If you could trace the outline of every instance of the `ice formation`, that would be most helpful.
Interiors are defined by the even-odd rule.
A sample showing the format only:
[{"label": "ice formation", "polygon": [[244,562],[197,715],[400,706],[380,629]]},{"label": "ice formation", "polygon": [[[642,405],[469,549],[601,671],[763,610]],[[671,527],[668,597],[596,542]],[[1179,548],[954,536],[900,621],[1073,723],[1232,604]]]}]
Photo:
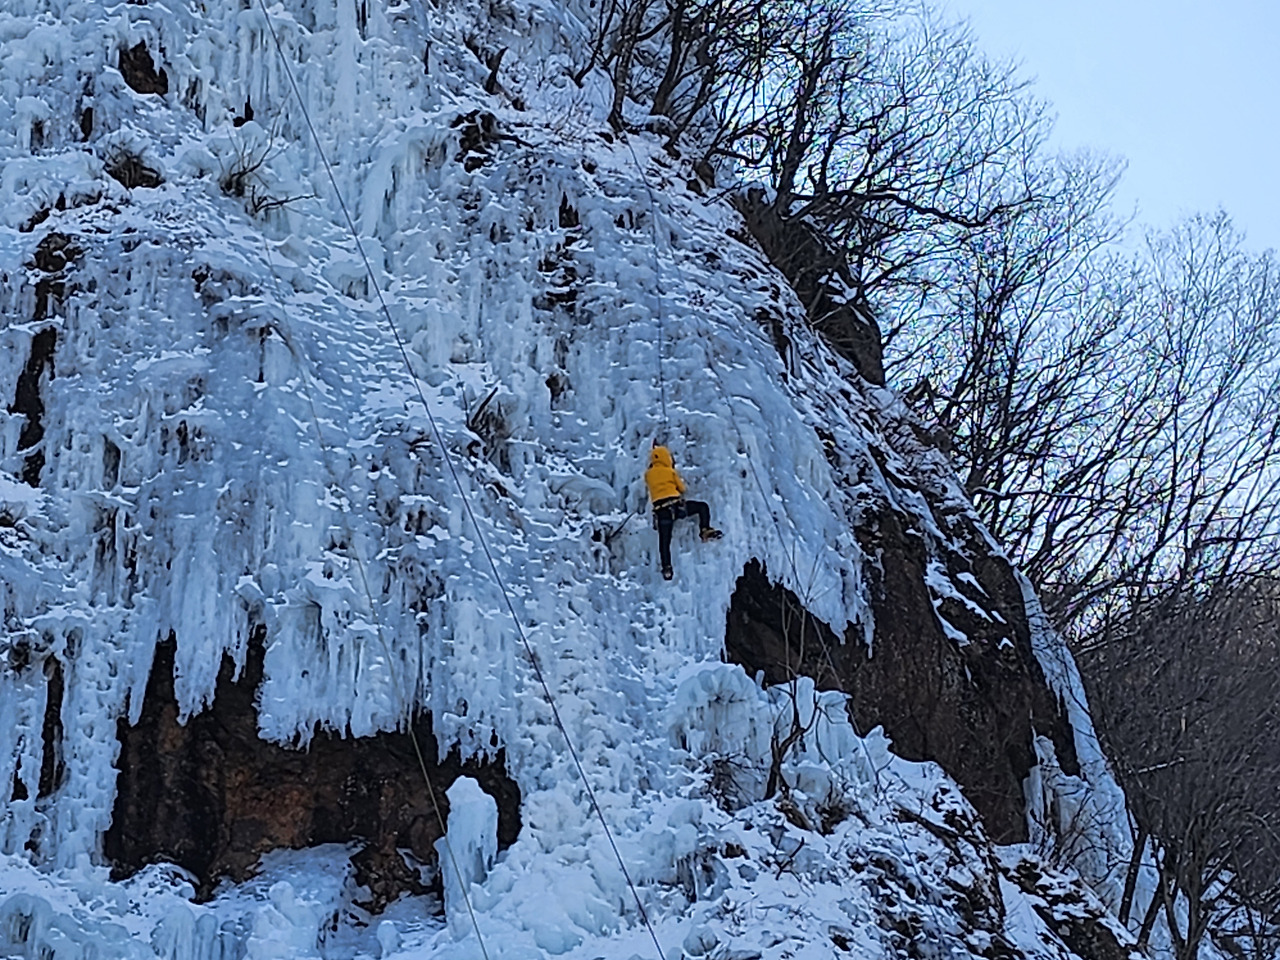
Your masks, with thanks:
[{"label": "ice formation", "polygon": [[464,936],[472,930],[472,917],[468,903],[473,885],[483,883],[496,858],[498,812],[495,800],[483,791],[474,778],[458,777],[446,793],[450,804],[446,835],[436,843],[439,868],[443,881],[445,911],[451,931],[457,936]]},{"label": "ice formation", "polygon": [[[258,704],[261,737],[302,747],[319,727],[358,737],[400,727],[414,708],[429,710],[440,745],[468,756],[503,749],[524,797],[521,840],[495,860],[486,803],[459,779],[450,828],[490,957],[652,955],[651,944],[483,555],[490,552],[667,956],[812,957],[892,950],[894,924],[874,905],[890,885],[904,924],[943,955],[980,951],[1010,931],[958,920],[946,883],[1001,889],[988,864],[938,838],[973,814],[939,769],[895,759],[884,736],[850,729],[840,695],[804,684],[767,690],[719,657],[735,577],[754,558],[834,629],[871,629],[862,553],[851,532],[871,489],[890,490],[866,443],[904,411],[891,392],[867,387],[810,332],[786,283],[742,236],[731,207],[690,190],[688,171],[646,134],[607,134],[607,80],[594,73],[578,88],[568,70],[593,14],[578,0],[485,5],[283,0],[267,8],[406,349],[412,376],[384,319],[258,5],[231,0],[196,3],[8,0],[0,14],[0,383],[20,386],[0,413],[0,907],[0,955],[73,957],[481,956],[480,943],[445,894],[449,924],[397,903],[375,929],[349,923],[355,897],[342,850],[272,854],[255,880],[199,905],[181,872],[156,868],[113,882],[99,851],[114,797],[117,717],[136,721],[157,641],[175,638],[175,687],[182,719],[208,706],[224,654],[242,666],[255,627],[269,637]],[[712,503],[725,540],[710,546],[677,529],[675,583],[659,580],[653,535],[635,519],[648,445],[661,436],[694,492]],[[797,716],[807,732],[783,763],[791,813],[760,802],[774,734]],[[422,390],[481,529],[473,529],[418,397]],[[489,95],[481,52],[505,47],[500,92]],[[816,425],[860,468],[854,477],[834,473]],[[755,315],[783,316],[791,347],[784,358]],[[1057,957],[1032,914],[1019,950]],[[43,728],[51,711],[62,726],[55,757],[47,756]],[[900,486],[889,494],[928,523],[929,508]],[[720,769],[731,770],[733,803],[711,800]],[[48,706],[56,669],[62,702]]]}]

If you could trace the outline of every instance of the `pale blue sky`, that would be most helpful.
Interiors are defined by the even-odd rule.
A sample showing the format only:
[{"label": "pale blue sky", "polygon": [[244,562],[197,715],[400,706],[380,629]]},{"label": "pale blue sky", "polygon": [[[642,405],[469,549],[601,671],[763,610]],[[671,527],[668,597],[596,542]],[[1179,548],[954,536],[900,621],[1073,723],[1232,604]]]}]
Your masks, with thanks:
[{"label": "pale blue sky", "polygon": [[1138,203],[1140,221],[1164,226],[1183,212],[1224,208],[1247,234],[1250,248],[1280,247],[1280,0],[938,0],[946,11],[970,19],[983,48],[991,54],[1020,60],[1025,75],[1036,78],[1038,95],[1052,101],[1059,117],[1055,135],[1060,146],[1093,146],[1128,158],[1128,169],[1119,191],[1120,207],[1127,211]]}]

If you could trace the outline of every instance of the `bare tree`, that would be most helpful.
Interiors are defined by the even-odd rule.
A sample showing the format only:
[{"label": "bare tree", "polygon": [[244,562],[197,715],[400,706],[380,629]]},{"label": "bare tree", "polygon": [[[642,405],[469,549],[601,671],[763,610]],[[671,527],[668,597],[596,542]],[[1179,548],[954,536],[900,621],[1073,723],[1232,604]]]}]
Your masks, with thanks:
[{"label": "bare tree", "polygon": [[903,15],[860,4],[836,2],[797,6],[788,16],[775,17],[783,35],[769,40],[763,68],[745,75],[725,99],[724,122],[711,144],[711,153],[733,159],[768,178],[778,214],[814,222],[847,252],[857,299],[899,311],[933,281],[928,271],[949,259],[963,238],[1036,199],[1038,187],[1032,167],[1049,128],[1043,105],[1034,100],[1011,68],[980,55],[970,31],[922,9]]},{"label": "bare tree", "polygon": [[1280,276],[1270,255],[1248,255],[1226,216],[1192,218],[1168,235],[1151,237],[1143,255],[1127,260],[1107,251],[1110,234],[1101,179],[1087,175],[1047,206],[1036,204],[974,237],[968,256],[956,260],[959,276],[940,282],[933,313],[899,331],[887,368],[928,385],[908,395],[951,436],[968,491],[994,534],[1005,543],[1041,593],[1050,617],[1079,645],[1106,636],[1105,624],[1176,586],[1211,581],[1264,564],[1280,544],[1277,492],[1280,481],[1280,392],[1273,373],[1280,359]]},{"label": "bare tree", "polygon": [[1280,274],[1271,255],[1249,255],[1226,215],[1191,218],[1168,235],[1152,237],[1148,242],[1146,295],[1139,300],[1129,347],[1131,374],[1118,382],[1135,414],[1134,440],[1120,447],[1110,469],[1111,489],[1124,508],[1116,513],[1105,540],[1078,553],[1076,561],[1062,570],[1058,616],[1085,626],[1145,606],[1153,596],[1226,581],[1247,571],[1269,569],[1280,541],[1280,388],[1275,375],[1280,358]]},{"label": "bare tree", "polygon": [[766,5],[759,0],[667,0],[664,28],[665,60],[652,97],[651,114],[670,119],[667,146],[671,150],[690,127],[707,113],[729,84],[749,75],[763,59],[763,52],[771,38],[768,22],[765,17]]},{"label": "bare tree", "polygon": [[[1280,698],[1280,582],[1275,578],[1225,578],[1212,584],[1178,587],[1138,609],[1084,658],[1094,712],[1138,824],[1143,846],[1149,839],[1159,875],[1155,894],[1145,909],[1139,936],[1145,943],[1162,913],[1179,960],[1194,960],[1205,936],[1220,934],[1236,943],[1259,942],[1258,924],[1275,915],[1280,898],[1280,812],[1274,803],[1280,759],[1280,743],[1274,735]],[[1131,865],[1124,912],[1130,908],[1138,860]]]},{"label": "bare tree", "polygon": [[1093,375],[1115,347],[1114,338],[1124,318],[1111,309],[1083,309],[1082,296],[1099,278],[1090,261],[1115,237],[1118,227],[1105,213],[1116,171],[1105,163],[1083,158],[1075,161],[1046,163],[1038,177],[1040,199],[996,218],[991,224],[960,239],[952,257],[942,266],[919,312],[886,331],[885,342],[892,355],[886,368],[910,382],[929,383],[914,394],[951,437],[966,475],[966,490],[984,509],[989,527],[1002,538],[1026,524],[1026,475],[1041,470],[1083,409],[1094,407],[1095,395],[1109,388]]},{"label": "bare tree", "polygon": [[663,132],[672,153],[689,128],[701,121],[706,126],[717,113],[716,104],[724,99],[731,85],[760,85],[770,51],[784,33],[775,18],[779,10],[788,9],[772,0],[609,0],[601,6],[598,20],[593,26],[589,54],[573,77],[580,85],[590,70],[600,65],[608,71],[614,88],[609,122],[618,130],[624,127],[623,105],[627,99],[649,106],[652,127]]}]

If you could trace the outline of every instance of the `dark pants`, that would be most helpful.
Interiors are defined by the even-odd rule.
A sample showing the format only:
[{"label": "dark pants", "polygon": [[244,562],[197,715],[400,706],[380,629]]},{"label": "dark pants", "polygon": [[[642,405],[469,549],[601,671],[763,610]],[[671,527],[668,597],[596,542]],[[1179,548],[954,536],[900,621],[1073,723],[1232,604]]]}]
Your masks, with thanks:
[{"label": "dark pants", "polygon": [[658,530],[660,559],[663,569],[672,567],[670,548],[673,527],[676,520],[697,515],[701,531],[710,528],[710,509],[707,503],[694,500],[677,500],[675,501],[663,501],[654,506],[654,515]]}]

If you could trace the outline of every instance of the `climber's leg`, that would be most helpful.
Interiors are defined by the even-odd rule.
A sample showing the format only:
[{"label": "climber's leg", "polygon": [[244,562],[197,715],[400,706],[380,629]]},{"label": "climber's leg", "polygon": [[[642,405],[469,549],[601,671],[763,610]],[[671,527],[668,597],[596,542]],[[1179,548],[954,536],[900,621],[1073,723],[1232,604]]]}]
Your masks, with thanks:
[{"label": "climber's leg", "polygon": [[684,505],[686,511],[684,516],[697,516],[700,530],[704,530],[710,527],[710,512],[709,505],[705,502],[693,500],[687,500]]},{"label": "climber's leg", "polygon": [[704,542],[719,539],[722,535],[720,531],[710,526],[710,509],[707,503],[699,501],[686,501],[686,516],[697,516],[700,529],[700,537]]},{"label": "climber's leg", "polygon": [[676,517],[676,510],[672,507],[665,507],[654,511],[658,530],[660,562],[664,577],[670,579],[672,564],[670,548],[673,527]]}]

